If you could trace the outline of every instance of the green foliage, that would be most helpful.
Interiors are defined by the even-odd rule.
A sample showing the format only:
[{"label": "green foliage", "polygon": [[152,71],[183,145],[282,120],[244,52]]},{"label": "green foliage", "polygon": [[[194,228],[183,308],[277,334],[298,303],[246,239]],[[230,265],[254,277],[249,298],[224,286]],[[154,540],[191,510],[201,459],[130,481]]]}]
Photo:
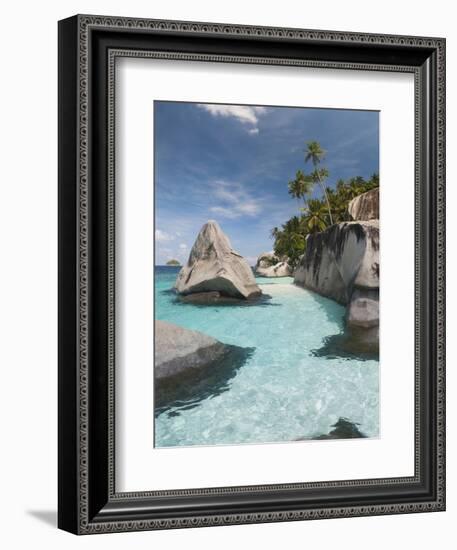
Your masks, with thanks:
[{"label": "green foliage", "polygon": [[[352,178],[346,181],[342,180],[338,181],[335,189],[326,189],[326,197],[319,199],[308,199],[301,211],[300,216],[294,216],[280,227],[274,227],[270,234],[274,240],[274,251],[277,256],[287,256],[292,267],[296,266],[300,256],[304,253],[306,246],[306,238],[308,234],[322,231],[334,223],[340,223],[351,219],[347,209],[350,201],[357,196],[379,186],[379,174],[373,174],[369,180],[359,177]],[[289,184],[289,193],[296,198],[304,198],[309,192],[291,192],[291,183],[308,178],[299,170],[294,181]],[[333,215],[330,219],[330,209]]]},{"label": "green foliage", "polygon": [[310,176],[306,176],[301,170],[298,170],[295,179],[288,183],[289,194],[294,198],[299,199],[303,199],[311,193],[313,186],[313,182]]},{"label": "green foliage", "polygon": [[180,266],[180,262],[178,260],[174,259],[171,259],[165,263],[167,264],[165,265],[170,266]]},{"label": "green foliage", "polygon": [[303,222],[301,218],[297,216],[294,216],[284,224],[280,230],[276,227],[271,231],[272,236],[275,240],[274,247],[275,254],[280,257],[287,256],[289,260],[289,264],[293,266],[297,263],[299,256],[305,251],[305,236],[306,234],[303,228]]},{"label": "green foliage", "polygon": [[[328,199],[328,193],[325,185],[325,181],[328,177],[329,173],[327,169],[319,166],[324,157],[326,152],[317,141],[308,141],[306,150],[305,151],[305,163],[311,160],[314,170],[308,175],[303,174],[303,179],[308,180],[308,193],[310,194],[314,185],[317,184],[320,186],[326,201],[330,223],[333,224],[333,218],[330,203]],[[291,188],[289,183],[289,193]],[[302,195],[303,199],[306,195]]]},{"label": "green foliage", "polygon": [[315,167],[322,161],[325,156],[326,152],[317,141],[308,141],[306,145],[307,145],[306,153],[305,158],[305,162],[308,162],[310,160]]},{"label": "green foliage", "polygon": [[329,175],[329,171],[325,168],[315,168],[313,172],[310,175],[311,180],[316,183],[322,182],[323,180],[327,179]]},{"label": "green foliage", "polygon": [[[275,227],[271,232],[274,243],[274,252],[278,257],[287,256],[292,267],[298,263],[299,257],[305,252],[307,235],[324,230],[331,225],[345,221],[349,221],[348,204],[355,197],[379,185],[379,177],[376,173],[367,181],[360,177],[351,178],[349,181],[339,180],[335,189],[327,189],[324,182],[329,176],[328,169],[319,165],[325,156],[326,152],[317,141],[307,141],[305,155],[305,163],[311,162],[313,169],[308,175],[301,170],[297,171],[294,179],[288,182],[288,191],[292,198],[304,201],[304,207],[300,208],[301,216],[294,216],[279,228]],[[321,187],[323,199],[309,199],[316,183]]]},{"label": "green foliage", "polygon": [[303,213],[302,220],[305,229],[308,233],[312,233],[325,230],[329,224],[329,220],[327,208],[320,200],[315,199],[307,201],[307,207],[302,209]]},{"label": "green foliage", "polygon": [[279,264],[279,258],[275,256],[273,257],[267,257],[263,258],[263,261],[266,266],[269,267],[275,266],[278,262]]}]

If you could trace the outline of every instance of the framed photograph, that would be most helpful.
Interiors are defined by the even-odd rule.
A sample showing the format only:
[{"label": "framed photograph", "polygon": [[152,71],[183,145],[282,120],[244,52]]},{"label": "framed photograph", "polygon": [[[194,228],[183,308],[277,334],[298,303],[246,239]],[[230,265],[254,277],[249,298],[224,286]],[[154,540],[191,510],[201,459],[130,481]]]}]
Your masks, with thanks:
[{"label": "framed photograph", "polygon": [[81,534],[435,511],[445,510],[444,235],[445,137],[445,39],[79,15],[59,21],[59,528]]}]

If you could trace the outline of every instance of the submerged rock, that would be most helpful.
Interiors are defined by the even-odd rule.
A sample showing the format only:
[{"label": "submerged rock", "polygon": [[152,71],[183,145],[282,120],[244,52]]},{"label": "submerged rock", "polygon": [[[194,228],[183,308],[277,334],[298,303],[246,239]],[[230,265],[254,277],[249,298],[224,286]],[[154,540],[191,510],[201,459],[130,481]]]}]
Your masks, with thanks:
[{"label": "submerged rock", "polygon": [[174,403],[189,403],[198,402],[207,397],[216,395],[228,389],[228,382],[253,352],[253,348],[244,348],[224,344],[213,338],[200,332],[186,329],[164,321],[155,321],[155,405],[156,415]]},{"label": "submerged rock", "polygon": [[352,218],[357,221],[366,221],[375,219],[379,219],[379,187],[378,187],[360,195],[351,200],[348,206],[348,211]]},{"label": "submerged rock", "polygon": [[253,273],[248,263],[243,257],[233,250],[227,237],[215,221],[208,221],[201,229],[193,246],[187,263],[178,274],[175,287],[179,294],[186,295],[195,293],[218,292],[223,296],[246,299],[251,299],[261,296],[261,291],[255,280]]},{"label": "submerged rock", "polygon": [[331,426],[333,428],[328,434],[324,434],[316,437],[313,439],[340,439],[359,438],[363,438],[367,437],[358,429],[359,423],[354,423],[345,418],[340,417],[336,423]]},{"label": "submerged rock", "polygon": [[346,327],[344,332],[325,337],[320,348],[311,350],[311,355],[318,357],[325,357],[329,359],[336,358],[356,359],[360,361],[372,360],[379,361],[379,341],[378,326],[371,329],[367,329],[354,327]]},{"label": "submerged rock", "polygon": [[208,291],[210,292],[205,292],[183,295],[179,296],[179,301],[184,303],[188,303],[198,305],[228,304],[238,304],[245,300],[242,298],[237,298],[230,296],[223,296],[220,292],[216,291]]},{"label": "submerged rock", "polygon": [[272,253],[263,253],[258,257],[255,269],[256,274],[260,276],[267,277],[281,277],[292,276],[293,271],[286,260],[288,259],[282,259],[282,260]]},{"label": "submerged rock", "polygon": [[243,298],[238,298],[227,296],[215,291],[206,292],[184,295],[177,295],[176,302],[184,304],[190,304],[198,306],[218,306],[257,307],[278,305],[276,304],[271,304],[272,296],[263,292],[260,296],[255,299],[251,299],[247,300]]},{"label": "submerged rock", "polygon": [[301,437],[296,439],[296,441],[303,441],[313,439],[313,440],[336,439],[366,438],[367,436],[361,432],[358,427],[360,424],[352,422],[346,418],[340,417],[336,423],[330,426],[335,429],[329,431],[329,433],[311,437]]},{"label": "submerged rock", "polygon": [[378,348],[379,316],[379,220],[372,220],[360,222],[349,222],[337,224],[320,233],[312,234],[307,237],[306,251],[299,263],[294,276],[294,282],[347,306],[346,319],[346,337],[355,339],[365,350]]}]

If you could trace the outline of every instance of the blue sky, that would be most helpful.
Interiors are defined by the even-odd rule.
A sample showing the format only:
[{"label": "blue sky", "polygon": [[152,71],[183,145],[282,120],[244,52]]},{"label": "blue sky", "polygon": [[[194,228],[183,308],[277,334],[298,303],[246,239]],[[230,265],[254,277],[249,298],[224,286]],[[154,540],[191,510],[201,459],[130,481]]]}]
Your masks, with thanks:
[{"label": "blue sky", "polygon": [[[327,152],[322,164],[331,172],[326,184],[332,188],[338,179],[357,176],[368,177],[379,170],[379,112],[368,111],[206,104],[156,101],[154,105],[156,265],[164,265],[171,257],[186,262],[193,243],[202,225],[209,219],[215,219],[229,238],[234,249],[247,258],[252,266],[260,253],[272,250],[271,228],[279,226],[299,211],[300,204],[289,196],[287,184],[294,176],[297,170],[311,171],[311,166],[304,163],[304,151],[307,141],[317,140]],[[316,188],[313,195],[320,197],[320,190]]]}]

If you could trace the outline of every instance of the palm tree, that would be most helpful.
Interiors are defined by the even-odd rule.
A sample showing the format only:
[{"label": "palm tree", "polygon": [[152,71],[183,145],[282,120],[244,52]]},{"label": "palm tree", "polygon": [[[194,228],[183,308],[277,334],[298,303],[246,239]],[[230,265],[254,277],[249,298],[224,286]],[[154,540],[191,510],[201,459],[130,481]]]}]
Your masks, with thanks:
[{"label": "palm tree", "polygon": [[277,226],[273,228],[272,228],[270,232],[270,234],[271,238],[276,239],[280,233],[281,232]]},{"label": "palm tree", "polygon": [[308,200],[307,207],[303,209],[304,215],[302,219],[309,233],[324,231],[328,225],[326,219],[328,213],[323,205],[320,200],[314,199],[316,200]]},{"label": "palm tree", "polygon": [[333,219],[324,181],[328,176],[328,171],[324,168],[319,169],[318,166],[323,158],[325,157],[325,151],[317,141],[309,141],[307,144],[307,148],[305,151],[305,162],[311,161],[315,170],[311,173],[311,178],[320,185],[326,200],[330,220],[330,224],[333,225]]},{"label": "palm tree", "polygon": [[283,226],[284,229],[290,233],[301,233],[302,229],[302,224],[301,220],[298,216],[294,216],[288,220]]},{"label": "palm tree", "polygon": [[310,176],[305,175],[300,169],[296,173],[295,179],[288,183],[289,194],[293,197],[297,199],[303,199],[312,192],[313,182]]},{"label": "palm tree", "polygon": [[379,186],[379,174],[377,173],[373,173],[370,179],[370,183],[375,187]]},{"label": "palm tree", "polygon": [[294,216],[283,224],[281,228],[276,227],[271,230],[271,235],[274,240],[274,254],[280,258],[286,256],[290,265],[294,267],[297,263],[300,256],[304,252],[306,243],[305,236],[308,232],[303,225],[303,217]]}]

